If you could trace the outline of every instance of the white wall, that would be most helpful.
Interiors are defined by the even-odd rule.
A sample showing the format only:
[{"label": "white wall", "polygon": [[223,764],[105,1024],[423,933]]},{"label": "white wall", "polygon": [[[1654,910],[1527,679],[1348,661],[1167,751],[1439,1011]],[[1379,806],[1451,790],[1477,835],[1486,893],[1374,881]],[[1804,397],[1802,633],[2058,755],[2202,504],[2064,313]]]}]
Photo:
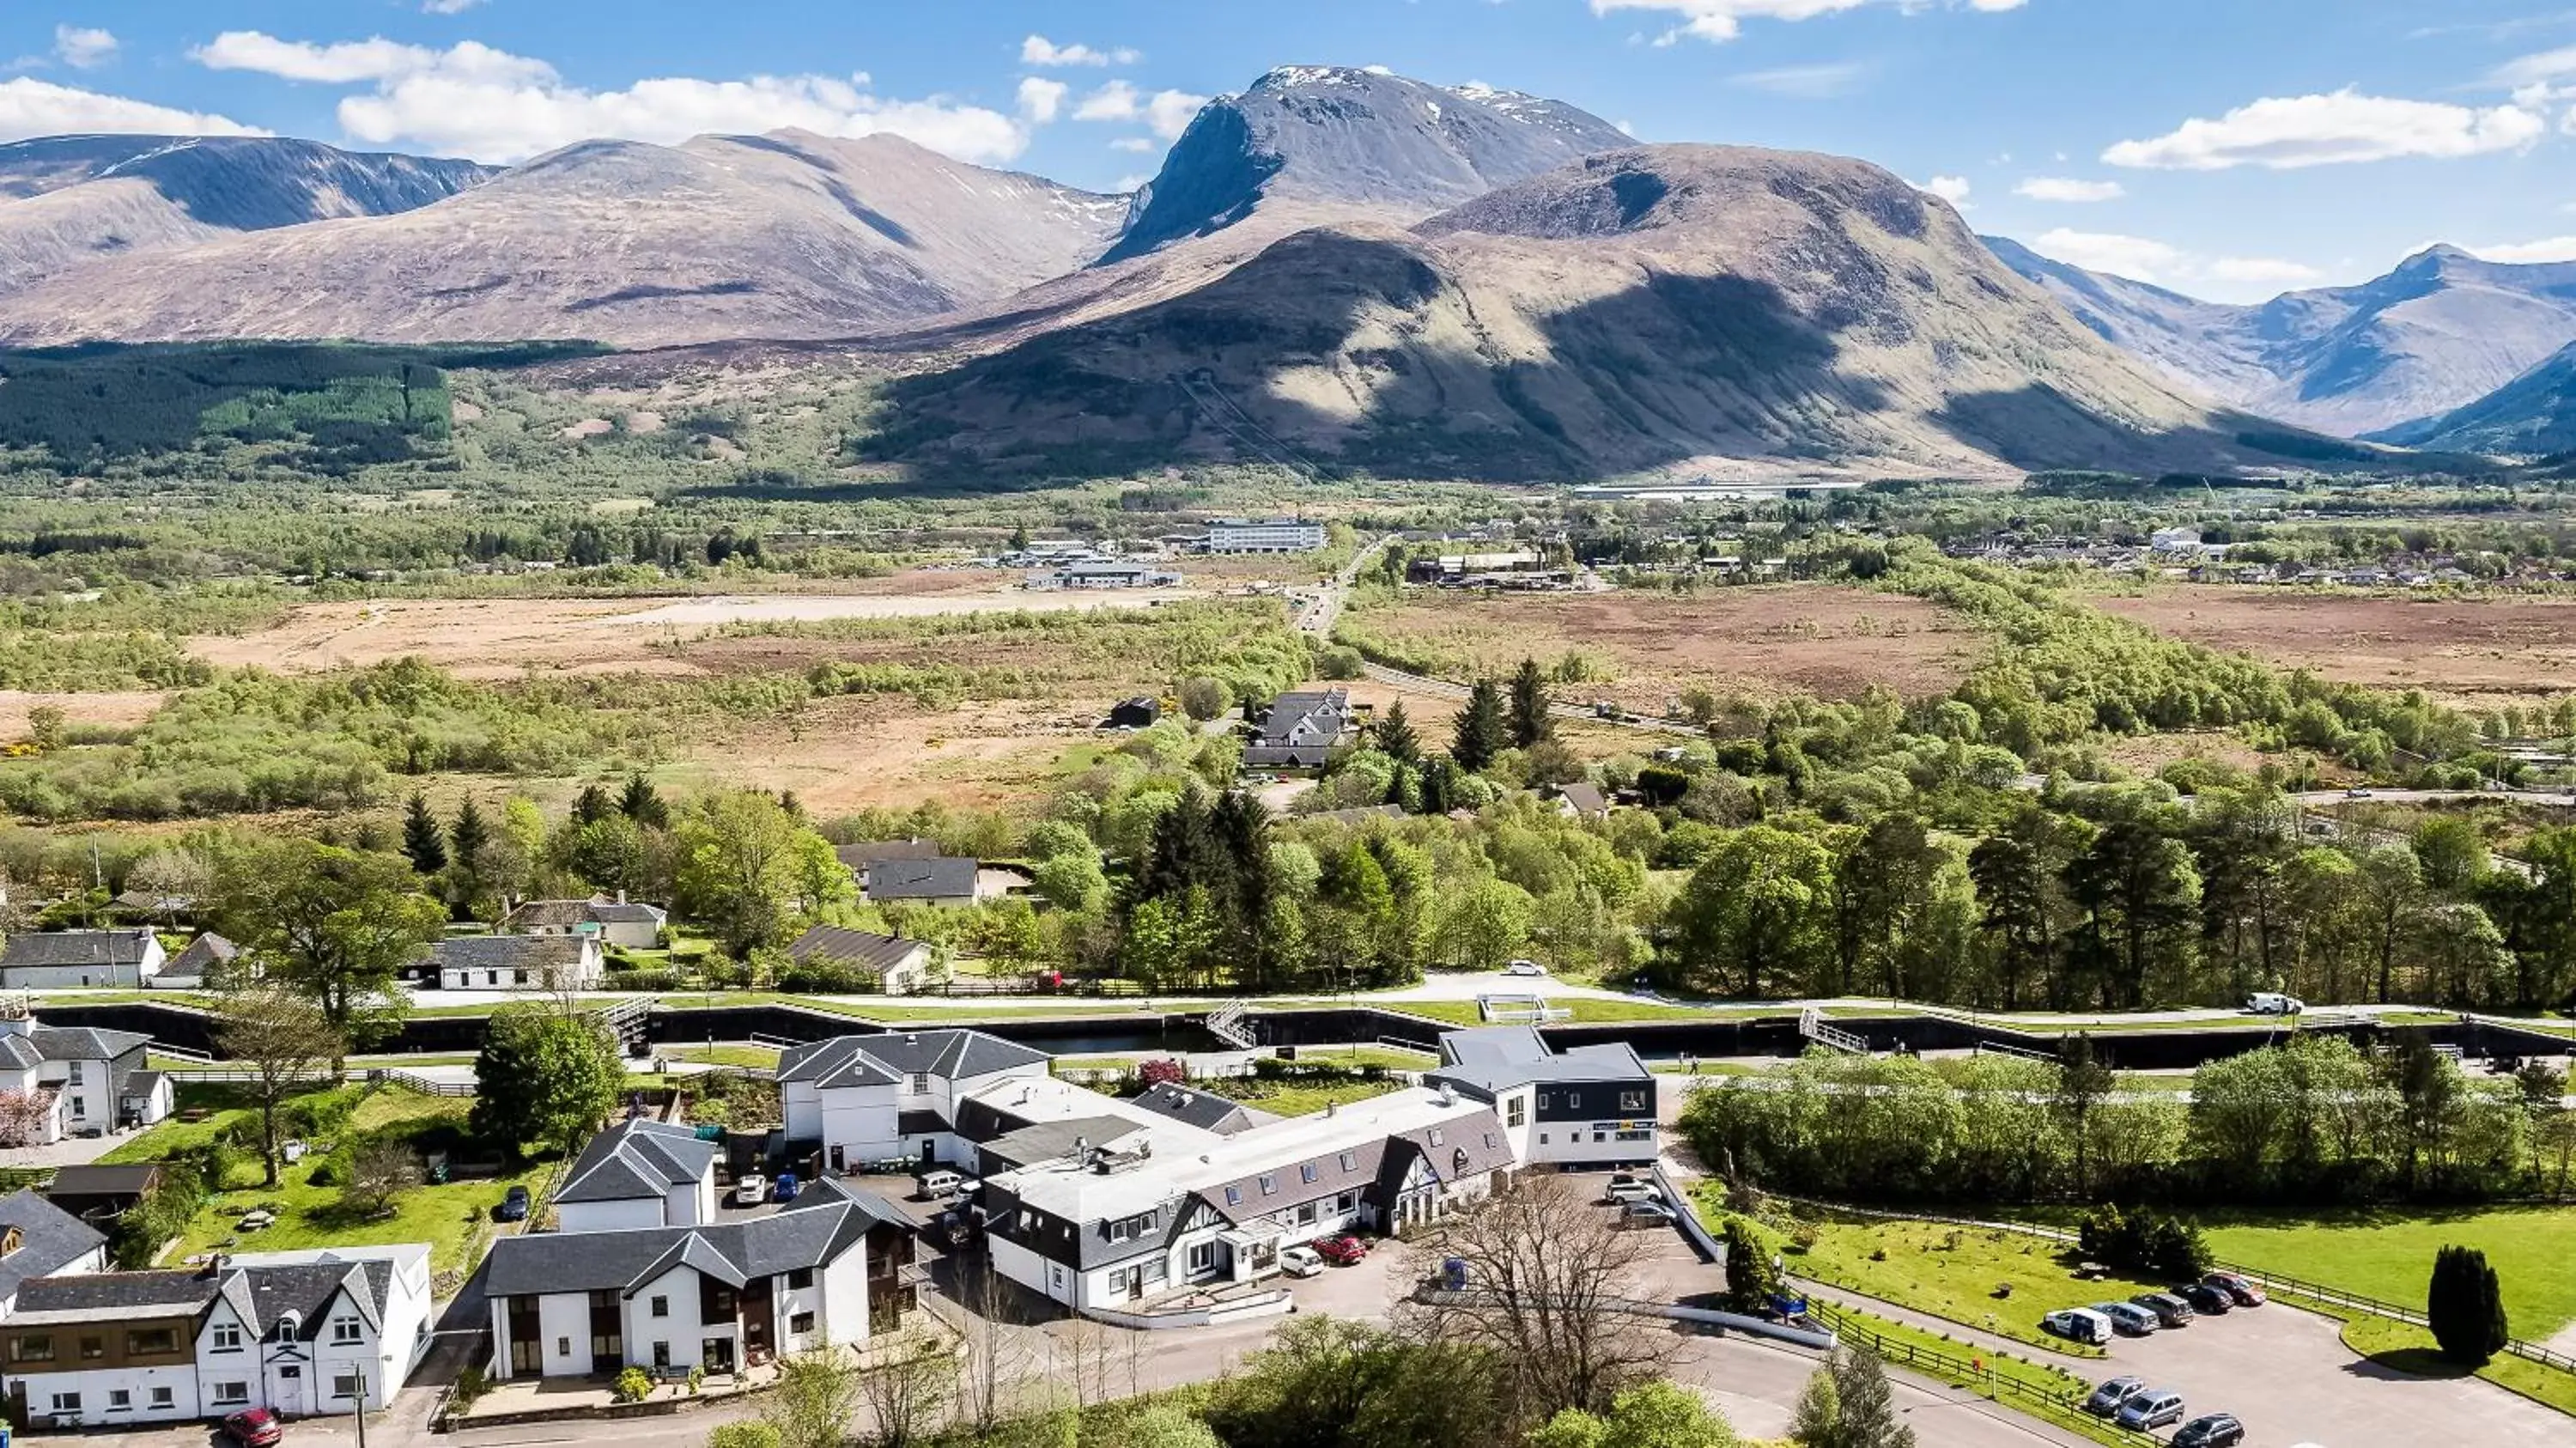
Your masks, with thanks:
[{"label": "white wall", "polygon": [[637,1198],[624,1200],[556,1203],[558,1230],[562,1232],[591,1232],[660,1227],[666,1224],[666,1207],[663,1198]]},{"label": "white wall", "polygon": [[[30,1416],[41,1424],[51,1416],[53,1394],[78,1393],[80,1400],[79,1421],[88,1426],[110,1426],[127,1423],[166,1422],[199,1418],[201,1414],[197,1369],[190,1363],[156,1367],[137,1367],[11,1376],[9,1382],[25,1382]],[[128,1390],[132,1406],[126,1411],[110,1411],[109,1391]],[[169,1408],[152,1407],[152,1389],[169,1388],[173,1400]],[[248,1367],[233,1380],[250,1382],[255,1396],[257,1389],[255,1368]]]},{"label": "white wall", "polygon": [[8,968],[0,985],[10,989],[37,989],[94,986],[133,985],[139,980],[146,982],[159,973],[167,957],[158,940],[147,938],[140,953],[139,962],[120,960],[111,966],[104,963],[72,966],[29,966]]},{"label": "white wall", "polygon": [[1048,1299],[1071,1306],[1081,1305],[1076,1299],[1077,1279],[1072,1270],[1049,1262],[1028,1248],[995,1235],[988,1237],[992,1267],[1010,1280]]},{"label": "white wall", "polygon": [[[635,1291],[629,1305],[626,1350],[628,1363],[650,1366],[654,1363],[653,1346],[656,1341],[667,1343],[669,1365],[682,1369],[703,1365],[702,1341],[709,1336],[730,1336],[733,1329],[721,1324],[702,1324],[699,1274],[692,1268],[679,1265]],[[651,1317],[651,1299],[656,1296],[668,1297],[668,1316],[660,1318]]]},{"label": "white wall", "polygon": [[592,1366],[590,1316],[587,1293],[575,1292],[541,1296],[538,1303],[542,1342],[541,1373],[545,1376],[587,1376]]}]

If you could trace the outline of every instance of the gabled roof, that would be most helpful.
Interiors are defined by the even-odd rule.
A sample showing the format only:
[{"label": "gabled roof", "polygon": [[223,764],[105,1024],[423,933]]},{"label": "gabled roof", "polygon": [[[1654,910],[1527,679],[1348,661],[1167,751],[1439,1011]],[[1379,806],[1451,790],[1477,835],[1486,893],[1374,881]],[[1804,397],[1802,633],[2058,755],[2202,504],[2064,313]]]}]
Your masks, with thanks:
[{"label": "gabled roof", "polygon": [[870,900],[963,898],[975,896],[980,861],[969,858],[942,857],[936,858],[885,860],[869,865],[865,892]]},{"label": "gabled roof", "polygon": [[165,1316],[192,1316],[214,1301],[220,1285],[213,1275],[195,1270],[163,1270],[46,1277],[25,1282],[7,1322],[10,1326],[72,1324],[105,1320]]},{"label": "gabled roof", "polygon": [[875,1227],[897,1227],[910,1232],[911,1221],[900,1209],[867,1192],[827,1178],[816,1182],[798,1201],[772,1215],[709,1225],[576,1233],[535,1233],[499,1238],[487,1258],[487,1291],[499,1297],[613,1290],[632,1294],[673,1268],[684,1264],[737,1288],[753,1278],[826,1265],[855,1247]]},{"label": "gabled roof", "polygon": [[638,1119],[621,1123],[591,1137],[555,1198],[558,1202],[586,1202],[665,1198],[674,1186],[692,1186],[702,1180],[720,1153],[719,1143],[699,1140],[692,1128]]},{"label": "gabled roof", "polygon": [[241,948],[222,935],[211,932],[200,933],[179,955],[167,961],[162,974],[164,978],[201,977],[208,968],[230,962],[242,954]]},{"label": "gabled roof", "polygon": [[642,923],[661,925],[668,914],[658,907],[644,903],[617,901],[601,895],[587,899],[535,900],[524,902],[504,916],[496,928],[504,932],[520,932],[543,929],[568,930],[583,924]]},{"label": "gabled roof", "polygon": [[0,1259],[0,1302],[15,1296],[25,1282],[55,1273],[99,1249],[107,1240],[100,1232],[26,1188],[0,1198],[0,1229],[14,1229],[19,1235],[19,1247]]},{"label": "gabled roof", "polygon": [[1334,742],[1345,728],[1349,705],[1348,690],[1338,688],[1318,691],[1292,691],[1277,695],[1262,725],[1261,743],[1277,746]]},{"label": "gabled roof", "polygon": [[1588,783],[1573,783],[1562,786],[1558,792],[1561,799],[1580,813],[1595,814],[1605,812],[1609,807],[1610,801],[1598,786]]},{"label": "gabled roof", "polygon": [[344,1261],[325,1253],[320,1260],[294,1264],[232,1267],[223,1272],[219,1294],[254,1335],[265,1336],[291,1311],[299,1320],[297,1335],[301,1340],[317,1340],[336,1302],[345,1294],[357,1316],[370,1328],[381,1333],[393,1275],[393,1263],[380,1259]]},{"label": "gabled roof", "polygon": [[1149,1088],[1130,1100],[1138,1107],[1222,1135],[1231,1135],[1273,1118],[1227,1098],[1173,1083],[1162,1083]]},{"label": "gabled roof", "polygon": [[834,852],[841,863],[855,870],[864,869],[881,861],[938,858],[944,853],[936,841],[917,837],[908,839],[865,842],[837,846]]},{"label": "gabled roof", "polygon": [[37,1027],[29,1033],[29,1041],[47,1060],[111,1060],[148,1047],[152,1038],[146,1034],[89,1027]]},{"label": "gabled roof", "polygon": [[32,1040],[22,1035],[0,1035],[0,1064],[10,1069],[25,1071],[42,1063],[44,1056]]},{"label": "gabled roof", "polygon": [[815,925],[789,945],[787,955],[797,963],[824,960],[865,968],[880,976],[927,948],[926,942],[836,926]]},{"label": "gabled roof", "polygon": [[1398,1191],[1413,1161],[1419,1160],[1435,1180],[1446,1186],[1466,1177],[1513,1166],[1514,1160],[1510,1144],[1498,1119],[1489,1110],[1468,1118],[1396,1134],[1389,1139],[1378,1184],[1382,1193]]},{"label": "gabled roof", "polygon": [[584,960],[590,947],[588,937],[572,936],[483,935],[450,937],[431,945],[425,958],[438,969],[503,970],[538,970],[553,966],[576,966]]},{"label": "gabled roof", "polygon": [[154,941],[152,932],[145,929],[116,929],[30,933],[11,936],[0,950],[0,969],[130,966],[137,964]]},{"label": "gabled roof", "polygon": [[916,1072],[954,1081],[1047,1061],[1047,1054],[979,1031],[960,1029],[937,1030],[838,1037],[789,1049],[781,1057],[777,1079],[783,1083],[811,1081],[819,1087],[882,1085]]}]

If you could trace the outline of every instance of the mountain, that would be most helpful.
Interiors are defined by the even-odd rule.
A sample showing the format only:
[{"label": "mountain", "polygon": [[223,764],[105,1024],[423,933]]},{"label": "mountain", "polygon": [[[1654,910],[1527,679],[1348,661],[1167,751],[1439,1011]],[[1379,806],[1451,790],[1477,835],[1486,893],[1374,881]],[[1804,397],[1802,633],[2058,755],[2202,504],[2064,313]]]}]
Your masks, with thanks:
[{"label": "mountain", "polygon": [[15,342],[351,337],[382,341],[588,339],[635,347],[731,338],[841,338],[987,301],[1084,265],[1117,236],[1125,201],[953,161],[890,134],[843,141],[792,131],[768,136],[703,137],[676,148],[605,140],[572,145],[430,206],[392,216],[332,221],[210,241],[146,258],[93,263],[0,299],[0,337]]},{"label": "mountain", "polygon": [[53,275],[99,261],[193,245],[243,232],[266,231],[337,218],[392,215],[417,209],[460,193],[499,173],[471,162],[348,152],[317,143],[279,138],[182,138],[139,136],[69,136],[0,144],[0,292],[22,288]]},{"label": "mountain", "polygon": [[2518,265],[2486,262],[2455,248],[2440,245],[2411,257],[2387,275],[2356,287],[2291,292],[2257,307],[2204,303],[2154,287],[2053,262],[2007,240],[1987,239],[2006,264],[2062,301],[2100,335],[2214,397],[2269,417],[2343,436],[2366,436],[2463,406],[2503,386],[2576,339],[2576,263]]},{"label": "mountain", "polygon": [[1365,207],[1410,221],[1587,155],[1634,144],[1617,126],[1563,103],[1483,86],[1443,87],[1371,70],[1293,65],[1268,72],[1240,95],[1217,98],[1201,110],[1170,152],[1155,180],[1136,194],[1126,232],[1103,260],[1114,262],[1237,224],[1265,205]]},{"label": "mountain", "polygon": [[1362,221],[1300,230],[1182,294],[1041,331],[952,366],[941,359],[895,384],[876,459],[983,472],[1134,466],[1187,457],[1312,458],[1397,476],[1547,480],[1642,475],[1761,479],[1945,475],[2008,477],[2043,467],[2216,470],[2281,462],[2265,445],[2308,456],[2365,454],[2185,399],[2007,270],[1945,205],[1874,165],[1832,157],[1723,147],[1655,145],[1599,154],[1488,193],[1409,228]]},{"label": "mountain", "polygon": [[2452,412],[2402,425],[2377,435],[2377,440],[2413,447],[2478,454],[2551,455],[2576,451],[2576,344],[2571,344],[2497,391]]}]

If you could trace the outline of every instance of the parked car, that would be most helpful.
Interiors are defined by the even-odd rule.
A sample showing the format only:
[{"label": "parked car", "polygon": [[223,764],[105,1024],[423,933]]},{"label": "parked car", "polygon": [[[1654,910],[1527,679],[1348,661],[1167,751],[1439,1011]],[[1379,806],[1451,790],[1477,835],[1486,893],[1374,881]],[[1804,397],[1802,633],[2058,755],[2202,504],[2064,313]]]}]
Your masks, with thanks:
[{"label": "parked car", "polygon": [[2146,1388],[2146,1380],[2137,1377],[2123,1376],[2105,1381],[2097,1387],[2082,1405],[2084,1411],[2098,1417],[2111,1418],[2128,1399]]},{"label": "parked car", "polygon": [[2174,1293],[2189,1302],[2200,1315],[2223,1315],[2234,1309],[2234,1299],[2225,1291],[2207,1283],[2196,1282],[2175,1287]]},{"label": "parked car", "polygon": [[1534,960],[1524,959],[1514,959],[1506,967],[1502,974],[1515,977],[1542,977],[1548,974],[1546,968]]},{"label": "parked car", "polygon": [[2232,1448],[2243,1443],[2245,1436],[2243,1425],[2230,1414],[2206,1414],[2180,1426],[2172,1440],[2173,1448]]},{"label": "parked car", "polygon": [[1673,1223],[1679,1219],[1675,1210],[1660,1200],[1648,1199],[1626,1203],[1621,1210],[1620,1224],[1627,1226],[1647,1226]]},{"label": "parked car", "polygon": [[782,1172],[776,1178],[771,1195],[773,1200],[780,1203],[793,1202],[800,1192],[800,1181],[794,1172]]},{"label": "parked car", "polygon": [[762,1173],[753,1172],[744,1174],[738,1181],[734,1195],[736,1206],[758,1206],[766,1200],[769,1186],[767,1178]]},{"label": "parked car", "polygon": [[2231,1272],[2218,1271],[2205,1275],[2202,1282],[2227,1294],[2237,1307],[2255,1307],[2263,1305],[2266,1299],[2261,1288],[2241,1275]]},{"label": "parked car", "polygon": [[2257,1015],[2297,1015],[2304,1011],[2304,1002],[2295,997],[2275,992],[2257,992],[2247,995],[2243,1006],[2247,1013]]},{"label": "parked car", "polygon": [[241,1448],[273,1448],[282,1440],[282,1422],[274,1412],[266,1408],[252,1408],[230,1414],[222,1420],[223,1433]]},{"label": "parked car", "polygon": [[1662,1191],[1650,1182],[1630,1178],[1624,1181],[1615,1179],[1606,1187],[1604,1200],[1607,1204],[1618,1205],[1644,1201],[1662,1202]]},{"label": "parked car", "polygon": [[2123,1404],[2115,1420],[2120,1426],[2142,1432],[2170,1423],[2180,1422],[2184,1414],[2184,1401],[2180,1392],[2169,1389],[2149,1389],[2134,1395]]},{"label": "parked car", "polygon": [[513,1185],[507,1191],[496,1212],[497,1220],[504,1222],[518,1222],[526,1219],[530,1212],[532,1203],[530,1193],[524,1185]]},{"label": "parked car", "polygon": [[2051,1312],[2042,1319],[2042,1328],[2051,1334],[2086,1344],[2106,1345],[2114,1338],[2115,1331],[2109,1318],[2094,1310],[2079,1308]]},{"label": "parked car", "polygon": [[2105,1316],[2111,1320],[2116,1331],[2121,1335],[2141,1337],[2154,1334],[2161,1326],[2158,1315],[2154,1312],[2130,1302],[2106,1302],[2094,1304],[2092,1310]]},{"label": "parked car", "polygon": [[2345,791],[2345,798],[2352,800],[2366,800],[2374,797],[2374,793],[2370,788],[2363,786],[2354,786]]},{"label": "parked car", "polygon": [[2152,1292],[2136,1295],[2130,1302],[2155,1314],[2161,1326],[2167,1328],[2187,1327],[2197,1315],[2193,1306],[2180,1296],[2168,1293]]},{"label": "parked car", "polygon": [[1301,1278],[1319,1275],[1325,1268],[1324,1258],[1313,1249],[1305,1246],[1292,1246],[1282,1249],[1279,1255],[1279,1264],[1282,1271],[1288,1275]]},{"label": "parked car", "polygon": [[1355,1265],[1366,1257],[1368,1250],[1367,1244],[1358,1237],[1346,1234],[1322,1239],[1312,1244],[1315,1251],[1325,1260],[1337,1266]]}]

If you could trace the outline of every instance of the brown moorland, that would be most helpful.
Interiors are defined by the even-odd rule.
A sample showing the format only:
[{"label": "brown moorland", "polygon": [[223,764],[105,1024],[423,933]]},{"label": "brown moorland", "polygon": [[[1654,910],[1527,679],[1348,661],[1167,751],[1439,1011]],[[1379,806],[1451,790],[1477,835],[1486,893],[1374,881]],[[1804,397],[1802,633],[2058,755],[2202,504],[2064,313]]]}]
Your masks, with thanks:
[{"label": "brown moorland", "polygon": [[2238,586],[2175,585],[2140,594],[2093,599],[2103,609],[2145,624],[2163,633],[2221,649],[2242,651],[2282,666],[2308,669],[2336,681],[2399,689],[2416,688],[2450,701],[2484,706],[2563,691],[2576,679],[2576,599],[2543,597],[2435,598],[2272,590]]}]

